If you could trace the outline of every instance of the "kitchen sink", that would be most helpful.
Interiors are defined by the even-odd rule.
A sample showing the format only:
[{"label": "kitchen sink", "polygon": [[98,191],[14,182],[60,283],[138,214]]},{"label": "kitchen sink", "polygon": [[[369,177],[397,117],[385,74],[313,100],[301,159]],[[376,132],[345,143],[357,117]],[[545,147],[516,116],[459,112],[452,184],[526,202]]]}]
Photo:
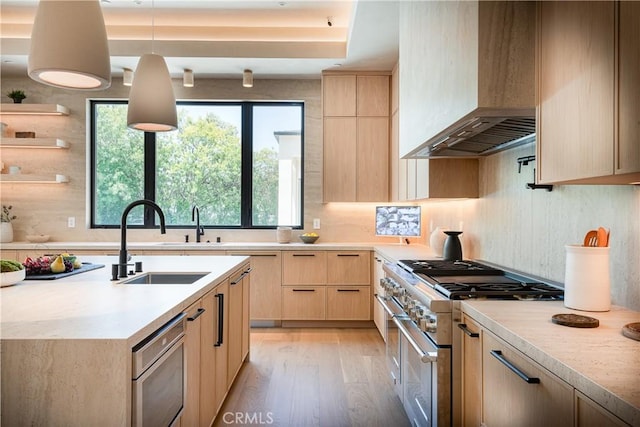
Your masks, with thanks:
[{"label": "kitchen sink", "polygon": [[192,284],[210,273],[176,273],[154,272],[148,272],[119,283],[128,285],[141,284],[153,285],[176,284],[185,284],[187,285]]},{"label": "kitchen sink", "polygon": [[226,244],[221,242],[220,243],[216,242],[203,242],[199,243],[189,242],[160,242],[156,244],[159,246],[218,246]]}]

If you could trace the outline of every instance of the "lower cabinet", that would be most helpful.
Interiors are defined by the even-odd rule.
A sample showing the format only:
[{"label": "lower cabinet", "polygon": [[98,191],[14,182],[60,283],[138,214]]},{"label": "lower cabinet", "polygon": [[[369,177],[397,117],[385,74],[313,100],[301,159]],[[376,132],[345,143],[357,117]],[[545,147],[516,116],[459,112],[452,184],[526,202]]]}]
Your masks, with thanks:
[{"label": "lower cabinet", "polygon": [[282,305],[283,309],[282,320],[325,320],[326,290],[326,286],[282,286]]},{"label": "lower cabinet", "polygon": [[249,338],[249,325],[247,312],[249,312],[249,270],[245,268],[237,271],[231,276],[229,287],[228,355],[227,386],[230,388],[248,352]]},{"label": "lower cabinet", "polygon": [[628,425],[582,393],[576,390],[575,395],[576,421],[575,425],[579,427],[609,427],[626,426]]},{"label": "lower cabinet", "polygon": [[182,426],[198,426],[200,417],[199,411],[201,359],[200,355],[201,345],[201,329],[202,316],[205,312],[202,305],[202,299],[200,299],[186,310],[187,316],[187,320],[185,336],[185,363],[187,367],[184,410],[181,419]]},{"label": "lower cabinet", "polygon": [[369,286],[327,286],[326,295],[327,306],[326,315],[326,320],[368,320],[372,317],[370,316],[371,308],[371,298]]},{"label": "lower cabinet", "polygon": [[483,371],[482,362],[482,336],[483,332],[479,325],[475,323],[472,319],[465,315],[463,318],[463,322],[460,327],[464,333],[462,337],[463,360],[462,361],[463,370],[462,391],[462,408],[463,406],[462,421],[463,425],[468,426],[480,426],[482,423],[482,369]]},{"label": "lower cabinet", "polygon": [[494,427],[511,427],[515,425],[523,427],[554,426],[563,427],[573,425],[573,388],[486,330],[482,337],[483,359],[482,368],[483,384],[482,392],[483,404],[483,420],[486,425]]}]

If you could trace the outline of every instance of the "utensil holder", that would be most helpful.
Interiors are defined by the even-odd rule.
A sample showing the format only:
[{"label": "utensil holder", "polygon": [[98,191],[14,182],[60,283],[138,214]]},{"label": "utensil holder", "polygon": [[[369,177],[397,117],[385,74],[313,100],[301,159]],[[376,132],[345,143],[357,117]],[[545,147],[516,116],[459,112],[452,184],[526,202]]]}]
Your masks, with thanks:
[{"label": "utensil holder", "polygon": [[280,243],[290,243],[291,239],[292,231],[292,227],[278,227],[277,230],[277,242]]},{"label": "utensil holder", "polygon": [[611,306],[610,285],[609,247],[587,247],[580,245],[566,245],[566,259],[564,303],[566,307],[578,310],[600,312],[609,311]]}]

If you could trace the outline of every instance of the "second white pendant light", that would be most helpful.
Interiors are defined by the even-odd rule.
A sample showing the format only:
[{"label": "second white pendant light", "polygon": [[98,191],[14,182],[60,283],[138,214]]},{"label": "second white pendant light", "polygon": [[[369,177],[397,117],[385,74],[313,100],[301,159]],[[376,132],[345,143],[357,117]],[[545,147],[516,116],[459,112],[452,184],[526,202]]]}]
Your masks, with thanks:
[{"label": "second white pendant light", "polygon": [[131,128],[148,132],[163,132],[177,129],[177,121],[176,102],[169,72],[163,56],[155,54],[145,54],[140,59],[135,72],[129,98],[127,117],[127,125]]},{"label": "second white pendant light", "polygon": [[[131,128],[147,132],[165,132],[177,129],[177,120],[176,101],[170,75],[164,58],[156,53],[142,55],[135,71],[129,98],[127,117],[127,125]],[[153,15],[153,0],[152,3],[152,52],[154,39],[153,30],[154,26]]]}]

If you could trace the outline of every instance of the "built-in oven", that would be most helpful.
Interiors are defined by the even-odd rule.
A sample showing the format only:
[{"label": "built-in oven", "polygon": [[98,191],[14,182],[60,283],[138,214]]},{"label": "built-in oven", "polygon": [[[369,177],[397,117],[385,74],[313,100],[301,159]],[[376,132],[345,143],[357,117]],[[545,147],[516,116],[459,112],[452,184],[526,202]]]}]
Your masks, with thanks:
[{"label": "built-in oven", "polygon": [[186,313],[182,313],[164,325],[135,346],[132,351],[132,427],[169,427],[177,424],[184,408],[185,388],[185,373],[184,342]]},{"label": "built-in oven", "polygon": [[[438,345],[431,336],[436,337],[437,321],[438,315],[412,297],[409,291],[401,286],[391,277],[386,277],[380,282],[385,294],[375,296],[386,313],[387,340],[386,345],[387,362],[393,383],[408,416],[413,425],[417,427],[451,426],[451,345]],[[440,319],[446,331],[446,315],[440,314]]]}]

